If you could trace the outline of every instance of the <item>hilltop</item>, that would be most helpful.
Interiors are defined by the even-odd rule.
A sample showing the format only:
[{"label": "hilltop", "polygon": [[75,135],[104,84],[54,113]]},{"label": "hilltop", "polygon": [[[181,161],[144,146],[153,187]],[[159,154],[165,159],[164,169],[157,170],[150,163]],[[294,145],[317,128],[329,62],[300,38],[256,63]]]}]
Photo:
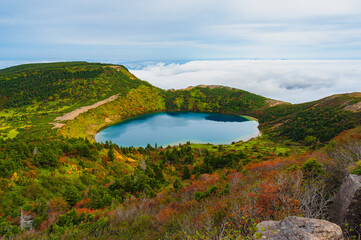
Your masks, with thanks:
[{"label": "hilltop", "polygon": [[[301,104],[292,104],[266,98],[243,90],[220,86],[199,86],[178,90],[165,91],[137,78],[121,65],[80,62],[28,64],[0,70],[0,236],[6,239],[201,239],[215,238],[241,239],[254,236],[256,223],[266,220],[280,220],[291,215],[328,219],[333,195],[348,173],[361,174],[359,151],[361,147],[361,93],[339,94],[315,101]],[[165,111],[211,112],[251,116],[258,119],[262,136],[246,142],[239,142],[228,145],[194,144],[190,143],[176,147],[158,148],[149,145],[145,148],[123,147],[109,142],[97,144],[94,140],[95,133],[105,127],[130,118],[145,114]],[[28,219],[30,224],[24,226],[24,219]],[[54,128],[53,122],[58,123],[58,128]],[[349,229],[344,228],[346,234],[350,234]]]}]

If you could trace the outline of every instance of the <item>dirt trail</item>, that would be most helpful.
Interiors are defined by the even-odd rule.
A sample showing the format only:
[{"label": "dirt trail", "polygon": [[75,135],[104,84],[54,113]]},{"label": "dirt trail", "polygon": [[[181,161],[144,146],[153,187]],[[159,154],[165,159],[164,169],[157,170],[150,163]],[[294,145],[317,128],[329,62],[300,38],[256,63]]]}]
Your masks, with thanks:
[{"label": "dirt trail", "polygon": [[72,120],[82,113],[83,113],[89,110],[97,107],[106,103],[113,101],[117,99],[119,94],[116,94],[106,99],[93,104],[94,105],[84,106],[82,107],[58,117],[54,120],[56,122],[53,122],[49,123],[54,125],[53,129],[58,128],[60,128],[66,124],[62,123],[59,122],[63,121]]}]

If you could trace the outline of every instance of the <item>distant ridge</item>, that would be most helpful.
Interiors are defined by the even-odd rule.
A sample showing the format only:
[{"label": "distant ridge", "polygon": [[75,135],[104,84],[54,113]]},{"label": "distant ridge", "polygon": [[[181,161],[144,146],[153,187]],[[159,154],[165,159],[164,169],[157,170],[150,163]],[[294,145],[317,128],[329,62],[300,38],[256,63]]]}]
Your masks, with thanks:
[{"label": "distant ridge", "polygon": [[186,90],[191,90],[198,87],[199,88],[208,88],[212,89],[219,88],[225,88],[230,90],[232,89],[236,89],[238,88],[233,88],[228,86],[218,85],[201,85],[203,84],[195,86],[190,86],[186,88],[180,89],[170,89],[167,91],[174,91],[181,90],[179,91]]},{"label": "distant ridge", "polygon": [[[168,89],[167,91],[175,92],[176,91],[188,91],[197,88],[207,88],[212,89],[223,88],[229,90],[240,90],[240,89],[227,86],[219,85],[206,85],[203,84],[195,86],[190,86],[186,88],[180,89]],[[270,108],[271,107],[282,104],[292,104],[288,102],[267,98],[266,102]],[[248,91],[242,90],[243,91],[247,92]]]},{"label": "distant ridge", "polygon": [[73,62],[64,62],[44,63],[35,63],[25,64],[9,67],[8,68],[0,69],[0,75],[12,74],[21,72],[26,71],[37,70],[48,69],[59,68],[70,67],[83,66],[88,65],[86,66],[93,65],[102,65],[106,66],[111,64],[91,63],[83,61],[75,61]]}]

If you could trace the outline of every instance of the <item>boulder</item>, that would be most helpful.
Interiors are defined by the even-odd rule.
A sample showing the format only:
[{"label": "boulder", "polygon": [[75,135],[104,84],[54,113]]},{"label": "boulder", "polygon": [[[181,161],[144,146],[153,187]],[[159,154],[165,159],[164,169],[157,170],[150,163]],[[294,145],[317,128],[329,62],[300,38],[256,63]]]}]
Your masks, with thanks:
[{"label": "boulder", "polygon": [[257,239],[280,240],[344,240],[341,228],[337,225],[328,221],[316,219],[290,216],[281,221],[265,221],[258,224],[257,227],[258,230],[254,237]]},{"label": "boulder", "polygon": [[361,224],[361,176],[351,174],[347,176],[340,189],[337,193],[334,200],[332,217],[332,221],[342,226],[347,223],[349,227],[355,229],[359,230],[359,224]]}]

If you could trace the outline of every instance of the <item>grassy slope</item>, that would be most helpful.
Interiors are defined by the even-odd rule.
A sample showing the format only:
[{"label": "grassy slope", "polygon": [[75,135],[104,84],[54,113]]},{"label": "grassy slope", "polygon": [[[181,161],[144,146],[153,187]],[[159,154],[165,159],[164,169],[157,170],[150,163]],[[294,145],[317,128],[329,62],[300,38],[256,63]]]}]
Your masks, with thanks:
[{"label": "grassy slope", "polygon": [[[294,141],[302,142],[308,137],[314,137],[314,142],[320,141],[324,142],[328,141],[343,131],[355,127],[361,123],[361,112],[354,112],[345,110],[346,107],[352,105],[361,101],[361,97],[358,95],[343,94],[312,102],[301,104],[281,104],[273,107],[269,107],[265,98],[240,90],[221,87],[212,89],[203,87],[192,88],[188,90],[168,91],[150,88],[152,90],[155,103],[151,102],[142,102],[136,101],[135,109],[120,114],[129,103],[122,99],[113,103],[109,103],[96,110],[85,113],[80,118],[73,121],[65,127],[66,131],[60,131],[67,136],[75,137],[76,135],[93,139],[94,134],[103,127],[110,125],[122,120],[149,112],[171,111],[215,112],[228,114],[247,115],[254,116],[258,118],[260,122],[260,127],[263,132],[276,138],[287,138]],[[149,99],[146,91],[136,91],[137,98]],[[144,110],[139,112],[139,107]],[[160,108],[158,101],[162,103]],[[80,134],[77,129],[81,129]]]},{"label": "grassy slope", "polygon": [[63,135],[70,137],[86,137],[90,140],[93,140],[96,132],[100,129],[104,127],[139,115],[156,112],[160,112],[165,110],[165,105],[159,89],[147,86],[140,86],[139,88],[131,90],[126,96],[122,96],[115,100],[99,107],[88,111],[80,115],[74,120],[68,122],[59,132]]},{"label": "grassy slope", "polygon": [[0,70],[0,137],[5,138],[16,136],[16,132],[36,132],[45,130],[50,130],[52,126],[48,124],[58,116],[71,111],[82,106],[89,105],[109,97],[115,94],[119,94],[124,97],[130,90],[142,85],[149,86],[151,85],[140,80],[128,72],[128,70],[122,66],[114,65],[108,65],[80,62],[71,62],[69,63],[35,64],[17,66]]},{"label": "grassy slope", "polygon": [[353,94],[344,94],[336,95],[319,100],[302,104],[288,105],[280,105],[255,112],[260,121],[261,127],[266,133],[270,133],[276,136],[283,136],[296,141],[301,141],[309,136],[313,136],[319,141],[324,142],[328,141],[339,134],[342,131],[353,128],[361,124],[361,111],[350,111],[345,109],[346,107],[351,106],[361,101],[361,93],[355,93]]},{"label": "grassy slope", "polygon": [[169,91],[164,92],[164,97],[166,100],[166,104],[167,110],[174,111],[184,111],[207,112],[214,112],[228,114],[248,114],[257,109],[263,108],[268,106],[267,101],[266,103],[267,98],[238,89],[219,86],[199,86],[197,87],[189,88],[185,90]]}]

